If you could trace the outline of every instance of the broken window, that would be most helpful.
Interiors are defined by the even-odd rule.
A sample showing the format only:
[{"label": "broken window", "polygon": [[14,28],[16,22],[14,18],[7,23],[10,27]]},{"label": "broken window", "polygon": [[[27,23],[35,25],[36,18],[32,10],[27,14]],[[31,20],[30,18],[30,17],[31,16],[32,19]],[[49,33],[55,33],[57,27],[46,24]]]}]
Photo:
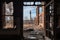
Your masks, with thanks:
[{"label": "broken window", "polygon": [[41,5],[41,2],[35,2],[35,5]]},{"label": "broken window", "polygon": [[14,28],[13,21],[13,2],[9,2],[9,3],[4,2],[3,7],[4,7],[3,10],[4,10],[3,13],[3,19],[2,17],[3,21],[3,28],[6,29],[10,28]]},{"label": "broken window", "polygon": [[24,2],[24,5],[33,5],[35,3],[33,2]]},{"label": "broken window", "polygon": [[[39,14],[42,14],[43,9],[42,9],[42,5],[41,2],[23,2],[24,5],[23,5],[23,36],[26,38],[27,38],[31,36],[31,39],[33,37],[34,34],[37,34],[38,35],[39,33],[37,32],[35,33],[35,31],[40,30],[40,26],[42,26],[41,24],[38,28],[38,24],[39,22],[42,22],[42,16],[39,16]],[[33,34],[33,35],[30,35],[30,34]],[[38,38],[34,36],[35,38]],[[32,31],[32,32],[31,32]],[[34,32],[34,33],[33,32]],[[38,33],[38,34],[37,33]],[[40,36],[40,35],[39,35]]]}]

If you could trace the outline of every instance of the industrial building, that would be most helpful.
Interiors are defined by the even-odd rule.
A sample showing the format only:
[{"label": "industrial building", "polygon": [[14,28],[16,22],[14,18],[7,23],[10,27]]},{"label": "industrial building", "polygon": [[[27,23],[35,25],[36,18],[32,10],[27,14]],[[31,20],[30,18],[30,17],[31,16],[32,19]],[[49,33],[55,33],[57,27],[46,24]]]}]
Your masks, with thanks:
[{"label": "industrial building", "polygon": [[[0,0],[0,39],[6,38],[5,39],[9,38],[9,39],[12,39],[12,38],[16,40],[24,40],[24,37],[23,37],[23,6],[43,6],[44,9],[43,11],[45,12],[38,15],[38,12],[37,12],[36,20],[39,20],[35,24],[37,23],[37,25],[42,26],[41,24],[45,25],[43,27],[44,27],[45,36],[44,37],[45,37],[45,40],[48,38],[49,40],[60,40],[60,1],[59,0]],[[35,2],[45,2],[45,4],[44,5],[36,5]],[[34,2],[33,4],[30,5],[27,4],[27,5],[25,5],[23,4],[24,2]],[[43,20],[41,21],[42,23],[39,22],[41,19],[38,18],[43,17]],[[6,20],[7,17],[9,19],[10,18],[10,20],[8,21],[8,20]],[[10,10],[10,12],[8,11],[8,12],[6,12],[6,10]],[[12,3],[13,7],[11,7],[11,5],[10,4]],[[9,7],[6,9],[6,7]],[[10,13],[10,14],[7,14],[7,13]],[[9,6],[6,6],[9,5]],[[12,8],[12,9],[11,9]],[[37,8],[38,9],[38,8]],[[38,11],[38,10],[37,10]],[[11,13],[10,12],[11,12]],[[8,26],[9,26],[9,27]]]}]

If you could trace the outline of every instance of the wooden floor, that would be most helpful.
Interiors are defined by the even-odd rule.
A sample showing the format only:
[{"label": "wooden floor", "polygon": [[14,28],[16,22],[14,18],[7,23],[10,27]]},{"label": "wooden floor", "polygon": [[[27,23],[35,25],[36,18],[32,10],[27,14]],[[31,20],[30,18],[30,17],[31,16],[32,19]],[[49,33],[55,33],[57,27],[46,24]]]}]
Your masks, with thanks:
[{"label": "wooden floor", "polygon": [[26,32],[23,33],[25,34],[23,34],[25,38],[25,40],[44,40],[44,36],[42,32],[36,34],[36,32],[35,34],[33,30],[32,32],[30,31]]}]

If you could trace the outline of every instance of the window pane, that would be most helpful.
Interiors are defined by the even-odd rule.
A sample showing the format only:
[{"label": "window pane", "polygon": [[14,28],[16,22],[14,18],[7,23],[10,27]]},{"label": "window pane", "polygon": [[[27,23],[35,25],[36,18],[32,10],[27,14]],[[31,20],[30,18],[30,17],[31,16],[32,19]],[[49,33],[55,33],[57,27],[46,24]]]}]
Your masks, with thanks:
[{"label": "window pane", "polygon": [[11,3],[5,4],[5,15],[13,15],[13,2],[9,2]]},{"label": "window pane", "polygon": [[50,13],[52,12],[51,10]]},{"label": "window pane", "polygon": [[40,5],[42,3],[40,2],[35,2],[35,5]]},{"label": "window pane", "polygon": [[30,5],[30,2],[27,2],[27,5]]},{"label": "window pane", "polygon": [[52,8],[52,6],[50,6],[50,11]]},{"label": "window pane", "polygon": [[35,3],[33,2],[24,2],[24,5],[33,5]]},{"label": "window pane", "polygon": [[28,3],[24,2],[22,3],[25,5]]},{"label": "window pane", "polygon": [[43,8],[41,6],[39,9],[39,13],[41,14],[43,10]]},{"label": "window pane", "polygon": [[31,5],[35,4],[33,3],[35,2],[31,2]]},{"label": "window pane", "polygon": [[[34,29],[33,25],[34,23],[35,18],[34,20],[35,17],[36,19],[36,6],[23,6],[23,30],[32,28],[33,29]],[[24,34],[24,36],[25,36],[25,35]]]},{"label": "window pane", "polygon": [[46,4],[44,3],[46,2],[41,2],[42,5]]},{"label": "window pane", "polygon": [[35,4],[36,5],[41,5],[39,4],[44,5],[44,2],[34,2],[36,3],[32,2],[25,2],[22,4],[27,5],[31,5]]},{"label": "window pane", "polygon": [[13,16],[5,16],[5,24],[4,28],[13,28]]}]

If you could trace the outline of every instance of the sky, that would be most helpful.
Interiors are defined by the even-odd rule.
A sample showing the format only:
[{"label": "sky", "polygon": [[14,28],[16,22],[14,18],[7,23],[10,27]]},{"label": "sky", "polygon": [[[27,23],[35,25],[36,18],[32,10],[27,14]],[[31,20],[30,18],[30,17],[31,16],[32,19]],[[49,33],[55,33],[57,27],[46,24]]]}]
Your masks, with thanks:
[{"label": "sky", "polygon": [[[36,15],[36,6],[23,6],[23,20],[30,20],[30,10],[31,12],[31,17],[34,19]],[[39,8],[39,12],[42,12],[42,8]]]}]

